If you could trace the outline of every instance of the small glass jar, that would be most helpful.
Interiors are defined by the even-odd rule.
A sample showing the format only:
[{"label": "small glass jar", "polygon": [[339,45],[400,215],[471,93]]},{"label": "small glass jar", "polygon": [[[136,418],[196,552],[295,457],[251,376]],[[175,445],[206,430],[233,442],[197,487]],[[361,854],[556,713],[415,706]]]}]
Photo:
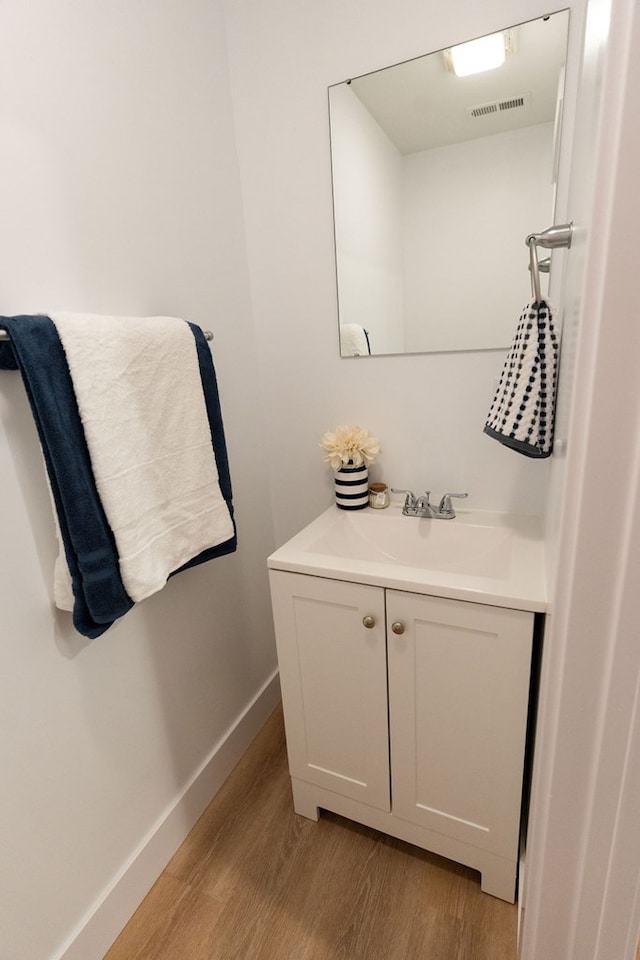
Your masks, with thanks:
[{"label": "small glass jar", "polygon": [[370,483],[369,490],[369,506],[375,509],[382,509],[389,506],[390,500],[389,489],[385,483],[378,482]]}]

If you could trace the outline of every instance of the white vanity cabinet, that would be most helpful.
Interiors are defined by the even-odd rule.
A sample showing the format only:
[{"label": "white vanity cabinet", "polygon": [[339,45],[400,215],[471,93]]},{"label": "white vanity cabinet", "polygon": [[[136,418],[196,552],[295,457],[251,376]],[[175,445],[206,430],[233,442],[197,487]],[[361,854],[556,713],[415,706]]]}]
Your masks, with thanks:
[{"label": "white vanity cabinet", "polygon": [[317,820],[319,808],[328,809],[481,871],[483,890],[513,903],[515,894],[534,613],[273,569],[270,573],[289,761],[296,812]]}]

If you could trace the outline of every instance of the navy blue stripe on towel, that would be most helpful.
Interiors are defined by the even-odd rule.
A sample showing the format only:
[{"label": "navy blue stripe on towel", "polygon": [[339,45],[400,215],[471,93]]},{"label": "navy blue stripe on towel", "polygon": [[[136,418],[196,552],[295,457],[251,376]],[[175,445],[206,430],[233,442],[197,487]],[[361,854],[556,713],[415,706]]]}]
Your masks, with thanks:
[{"label": "navy blue stripe on towel", "polygon": [[188,323],[195,340],[206,409],[209,422],[221,493],[227,504],[234,527],[234,536],[221,544],[210,547],[171,573],[171,576],[209,560],[233,553],[237,548],[237,535],[232,500],[232,488],[216,375],[210,348],[202,329],[197,325]]},{"label": "navy blue stripe on towel", "polygon": [[63,348],[54,324],[47,316],[20,316],[0,319],[0,327],[10,332],[11,343],[2,345],[10,348],[0,360],[4,369],[20,369],[40,439],[71,579],[74,599],[73,621],[76,631],[89,638],[97,638],[134,605],[121,582],[116,544],[96,490],[90,458],[77,406],[72,382]]}]

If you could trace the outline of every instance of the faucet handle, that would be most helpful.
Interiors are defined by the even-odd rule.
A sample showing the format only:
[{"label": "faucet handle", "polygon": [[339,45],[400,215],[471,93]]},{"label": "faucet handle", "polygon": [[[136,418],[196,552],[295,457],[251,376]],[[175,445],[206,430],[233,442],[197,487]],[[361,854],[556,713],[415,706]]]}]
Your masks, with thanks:
[{"label": "faucet handle", "polygon": [[391,488],[391,493],[405,494],[405,500],[403,510],[415,509],[417,501],[415,496],[411,490],[404,489],[398,488]]},{"label": "faucet handle", "polygon": [[468,497],[468,493],[447,493],[442,498],[439,505],[439,513],[455,517],[455,513],[451,501],[452,498],[464,498]]}]

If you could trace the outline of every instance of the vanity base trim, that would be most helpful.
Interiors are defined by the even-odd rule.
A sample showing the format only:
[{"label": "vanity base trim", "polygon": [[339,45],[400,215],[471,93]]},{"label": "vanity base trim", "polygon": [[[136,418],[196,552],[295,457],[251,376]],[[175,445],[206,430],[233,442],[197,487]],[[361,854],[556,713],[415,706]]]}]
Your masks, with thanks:
[{"label": "vanity base trim", "polygon": [[404,841],[477,870],[481,873],[481,888],[483,892],[511,903],[515,902],[518,863],[516,859],[508,859],[400,819],[394,815],[292,777],[291,779],[295,812],[309,819],[318,821],[320,808],[327,810]]}]

